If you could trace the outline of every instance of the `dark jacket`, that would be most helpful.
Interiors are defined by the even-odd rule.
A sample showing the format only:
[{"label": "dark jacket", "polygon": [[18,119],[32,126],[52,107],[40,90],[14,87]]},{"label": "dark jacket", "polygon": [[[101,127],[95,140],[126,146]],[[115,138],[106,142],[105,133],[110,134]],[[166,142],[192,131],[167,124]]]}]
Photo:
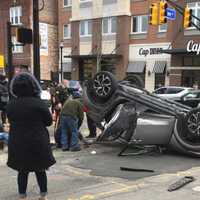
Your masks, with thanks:
[{"label": "dark jacket", "polygon": [[46,105],[39,98],[33,97],[22,97],[17,99],[11,100],[8,104],[6,109],[9,122],[10,122],[10,128],[8,148],[8,160],[7,165],[12,168],[19,171],[38,171],[46,169],[53,165],[55,161],[51,150],[48,129],[47,131],[46,126],[50,126],[52,123],[52,118],[50,113]]}]

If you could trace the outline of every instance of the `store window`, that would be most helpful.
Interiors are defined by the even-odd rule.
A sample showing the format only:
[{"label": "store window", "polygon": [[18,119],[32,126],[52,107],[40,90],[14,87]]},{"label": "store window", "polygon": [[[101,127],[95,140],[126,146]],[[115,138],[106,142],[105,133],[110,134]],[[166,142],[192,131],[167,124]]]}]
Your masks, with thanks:
[{"label": "store window", "polygon": [[16,25],[20,25],[21,23],[22,11],[22,7],[20,6],[16,6],[18,7],[11,7],[10,10],[10,20],[11,24]]},{"label": "store window", "polygon": [[134,16],[132,19],[132,33],[147,33],[148,27],[148,16],[146,15],[143,15],[139,16]]},{"label": "store window", "polygon": [[84,37],[85,36],[91,36],[92,34],[92,24],[91,20],[83,20],[85,21],[81,21],[80,24],[80,36]]},{"label": "store window", "polygon": [[63,31],[63,38],[66,39],[70,39],[71,37],[71,28],[70,24],[66,24],[65,26],[64,24]]},{"label": "store window", "polygon": [[[187,6],[192,10],[192,14],[198,18],[200,18],[200,2],[191,2],[193,3],[188,3]],[[194,18],[192,18],[193,23],[197,25],[198,26],[200,26],[200,21]],[[190,30],[191,28],[194,29],[195,27],[194,26],[189,28]]]},{"label": "store window", "polygon": [[103,34],[115,34],[116,32],[117,22],[117,18],[115,17],[111,17],[107,18],[104,18],[102,22],[102,30]]},{"label": "store window", "polygon": [[164,24],[160,25],[159,26],[159,32],[167,32],[167,23]]},{"label": "store window", "polygon": [[16,41],[16,37],[14,35],[12,38],[13,47],[12,50],[13,53],[23,53],[23,48],[22,44]]},{"label": "store window", "polygon": [[63,5],[65,6],[63,7],[67,7],[71,6],[72,0],[64,0]]},{"label": "store window", "polygon": [[184,57],[183,58],[183,66],[200,66],[200,60],[199,56],[193,56],[195,57],[190,56],[186,56]]}]

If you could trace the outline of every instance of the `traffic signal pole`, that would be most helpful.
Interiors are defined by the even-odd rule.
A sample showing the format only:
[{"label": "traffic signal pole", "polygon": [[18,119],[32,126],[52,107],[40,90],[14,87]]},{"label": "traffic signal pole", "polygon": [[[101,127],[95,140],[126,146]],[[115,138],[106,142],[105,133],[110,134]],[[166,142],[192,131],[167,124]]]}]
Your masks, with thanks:
[{"label": "traffic signal pole", "polygon": [[38,81],[40,81],[40,51],[39,28],[39,0],[33,0],[33,70],[34,74]]},{"label": "traffic signal pole", "polygon": [[9,22],[7,22],[7,62],[8,76],[9,84],[14,74],[14,68],[12,62],[12,43],[11,28],[11,23]]}]

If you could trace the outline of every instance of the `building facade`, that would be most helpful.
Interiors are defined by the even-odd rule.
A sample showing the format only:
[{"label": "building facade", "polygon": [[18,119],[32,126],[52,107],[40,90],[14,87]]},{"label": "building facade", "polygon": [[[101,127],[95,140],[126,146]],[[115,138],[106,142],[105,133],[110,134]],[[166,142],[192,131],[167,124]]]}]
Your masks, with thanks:
[{"label": "building facade", "polygon": [[[7,63],[7,22],[11,22],[12,28],[13,59],[12,61],[15,68],[17,70],[22,67],[26,66],[29,70],[33,71],[33,54],[32,45],[28,45],[22,46],[16,41],[16,26],[22,26],[28,28],[32,28],[32,0],[1,0],[0,3],[0,42],[0,55],[3,55],[5,58],[5,63]],[[41,45],[40,49],[41,71],[41,80],[51,80],[53,72],[58,72],[58,14],[57,1],[53,0],[44,0],[44,7],[40,1],[40,7],[43,8],[40,12],[40,41]]]},{"label": "building facade", "polygon": [[[123,79],[126,75],[133,74],[139,75],[144,80],[146,89],[151,91],[162,85],[179,85],[192,86],[194,82],[198,82],[199,70],[198,56],[187,53],[187,42],[191,40],[199,41],[199,31],[193,28],[183,30],[183,18],[178,12],[176,20],[168,20],[167,24],[159,26],[153,26],[148,24],[149,8],[152,3],[158,3],[160,0],[66,0],[59,0],[59,44],[64,44],[62,59],[63,68],[65,76],[74,79],[85,80],[92,77],[97,71],[104,70],[110,71],[116,75],[118,79]],[[198,1],[188,0],[179,0],[175,2],[183,7],[187,5],[193,9],[196,16],[200,16],[199,5]],[[179,51],[179,49],[185,50],[181,53]],[[172,7],[169,3],[168,7]]]}]

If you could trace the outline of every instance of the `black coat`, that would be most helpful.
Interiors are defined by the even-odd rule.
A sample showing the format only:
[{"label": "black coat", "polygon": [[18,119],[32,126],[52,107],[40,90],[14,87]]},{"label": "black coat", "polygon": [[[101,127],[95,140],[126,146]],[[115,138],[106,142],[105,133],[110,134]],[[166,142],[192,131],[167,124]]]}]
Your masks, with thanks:
[{"label": "black coat", "polygon": [[48,129],[47,131],[46,126],[50,126],[52,123],[52,118],[48,108],[39,98],[30,97],[18,98],[20,99],[11,100],[8,104],[6,109],[9,122],[10,122],[10,129],[8,147],[8,160],[7,165],[12,168],[19,171],[38,171],[46,169],[53,165],[55,161],[51,150]]}]

